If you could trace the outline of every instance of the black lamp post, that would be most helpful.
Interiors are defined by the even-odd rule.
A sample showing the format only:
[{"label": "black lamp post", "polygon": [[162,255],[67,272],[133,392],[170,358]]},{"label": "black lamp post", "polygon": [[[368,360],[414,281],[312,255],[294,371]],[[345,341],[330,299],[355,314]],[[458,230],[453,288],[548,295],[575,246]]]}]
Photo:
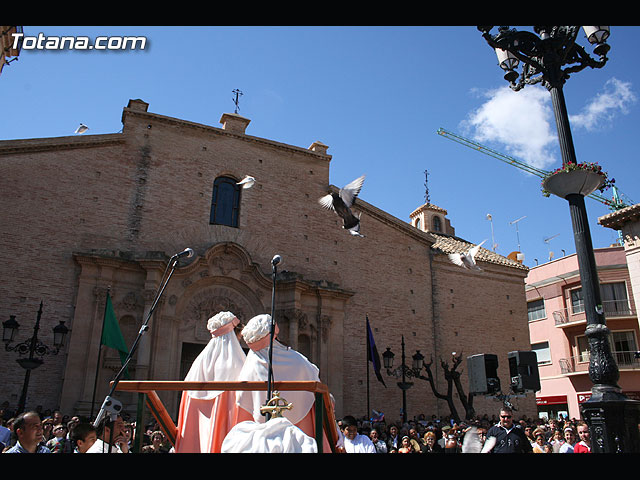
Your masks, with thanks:
[{"label": "black lamp post", "polygon": [[[584,196],[590,194],[601,185],[602,181],[598,174],[589,175],[575,171],[573,177],[580,176],[580,182],[575,182],[568,176],[557,175],[546,180],[545,189],[551,193],[567,200],[569,204],[587,321],[586,334],[589,341],[590,356],[589,375],[593,384],[591,399],[581,405],[583,415],[590,426],[593,452],[598,453],[640,451],[638,424],[640,420],[640,402],[632,401],[625,396],[618,385],[619,371],[609,345],[609,332],[604,318],[595,259],[584,200]],[[555,116],[563,166],[577,163],[562,86],[572,73],[580,71],[587,67],[600,68],[606,64],[609,47],[605,42],[609,35],[609,27],[603,26],[586,27],[568,26],[533,26],[535,33],[500,27],[496,35],[489,34],[493,26],[478,26],[489,46],[495,49],[501,67],[506,73],[504,77],[515,92],[530,84],[540,83],[550,91]],[[600,57],[594,60],[575,40],[582,27],[590,44],[595,44],[594,53]],[[515,71],[522,61],[522,71],[520,75]]]},{"label": "black lamp post", "polygon": [[419,349],[412,357],[412,366],[410,369],[405,362],[405,350],[404,336],[401,337],[401,365],[393,371],[393,362],[395,355],[388,346],[386,350],[383,354],[383,363],[388,375],[401,379],[397,384],[402,391],[403,411],[403,423],[407,422],[406,392],[413,386],[413,382],[407,382],[405,378],[418,376],[423,364],[424,356],[420,354]]},{"label": "black lamp post", "polygon": [[43,305],[41,300],[32,337],[14,346],[9,346],[13,341],[16,332],[19,328],[19,323],[15,320],[15,316],[11,315],[9,320],[3,322],[3,339],[6,351],[15,351],[21,356],[16,360],[26,371],[21,396],[19,401],[17,414],[23,412],[25,407],[27,393],[31,371],[44,363],[43,356],[49,354],[57,355],[64,344],[64,340],[68,330],[63,321],[53,328],[54,334],[54,345],[55,349],[52,349],[40,341],[37,336],[40,325],[40,321],[42,313]]}]

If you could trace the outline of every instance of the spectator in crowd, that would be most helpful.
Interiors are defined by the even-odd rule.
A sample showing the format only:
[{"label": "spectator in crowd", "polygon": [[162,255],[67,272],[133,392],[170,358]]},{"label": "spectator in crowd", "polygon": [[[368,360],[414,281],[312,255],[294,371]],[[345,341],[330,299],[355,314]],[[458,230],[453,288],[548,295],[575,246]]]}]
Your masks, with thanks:
[{"label": "spectator in crowd", "polygon": [[165,437],[162,431],[158,430],[151,433],[151,444],[147,445],[142,448],[142,453],[168,453],[169,451],[163,444],[165,441]]},{"label": "spectator in crowd", "polygon": [[553,453],[559,453],[559,451],[562,446],[565,442],[563,431],[559,427],[553,432],[552,437],[550,442],[551,444],[553,449]]},{"label": "spectator in crowd", "polygon": [[106,418],[97,428],[97,440],[85,453],[128,453],[129,449],[125,437],[123,430],[124,426],[124,422],[122,416],[118,415],[114,421],[112,427],[108,424],[110,418]]},{"label": "spectator in crowd", "polygon": [[53,431],[54,437],[46,442],[46,447],[53,453],[71,453],[73,449],[71,447],[67,437],[67,430],[66,426],[62,424],[58,424],[53,427]]},{"label": "spectator in crowd", "polygon": [[531,453],[532,449],[531,443],[522,429],[515,426],[513,420],[513,413],[511,408],[504,406],[499,412],[500,422],[489,429],[487,433],[487,439],[494,437],[496,441],[495,445],[491,451],[493,453]]},{"label": "spectator in crowd", "polygon": [[13,430],[17,438],[16,444],[7,450],[3,453],[51,453],[47,447],[41,444],[43,437],[43,429],[41,420],[37,412],[31,411],[18,415],[13,423]]},{"label": "spectator in crowd", "polygon": [[439,438],[437,442],[440,446],[444,452],[448,438],[449,434],[449,430],[451,430],[451,426],[449,425],[443,425],[441,429],[441,438]]},{"label": "spectator in crowd", "polygon": [[427,431],[424,435],[424,444],[421,450],[421,453],[443,453],[442,447],[437,443],[436,434],[432,431]]},{"label": "spectator in crowd", "polygon": [[558,451],[558,453],[574,453],[574,446],[576,439],[575,432],[572,427],[566,427],[564,430],[564,437],[565,441],[562,445]]},{"label": "spectator in crowd", "polygon": [[11,430],[8,428],[2,423],[1,425],[0,423],[0,452],[4,451],[4,449],[10,446],[11,436]]},{"label": "spectator in crowd", "polygon": [[589,428],[585,421],[580,421],[577,426],[577,429],[579,441],[575,444],[574,449],[574,453],[591,453],[591,448]]},{"label": "spectator in crowd", "polygon": [[452,428],[448,430],[447,439],[446,437],[444,452],[447,453],[459,453],[461,450],[460,438],[462,434],[461,430],[456,423]]},{"label": "spectator in crowd", "polygon": [[387,447],[387,451],[389,452],[392,450],[396,451],[401,445],[401,438],[399,438],[399,430],[396,424],[391,424],[388,429],[387,440],[386,439]]},{"label": "spectator in crowd", "polygon": [[536,428],[532,434],[535,440],[532,445],[533,453],[545,453],[544,447],[546,443],[545,440],[545,434],[543,428]]},{"label": "spectator in crowd", "polygon": [[378,430],[374,428],[370,432],[369,436],[375,448],[377,453],[388,453],[387,445],[384,441],[380,439],[380,436]]},{"label": "spectator in crowd", "polygon": [[404,435],[401,440],[401,444],[397,451],[399,452],[397,453],[414,453],[414,450],[412,444],[411,446],[410,438],[408,435]]},{"label": "spectator in crowd", "polygon": [[525,422],[525,421],[521,420],[519,423],[525,434],[532,446],[536,443],[534,434],[533,433],[533,427]]},{"label": "spectator in crowd", "polygon": [[43,442],[47,442],[53,439],[55,439],[55,436],[53,432],[54,423],[53,418],[49,417],[42,420],[43,428]]},{"label": "spectator in crowd", "polygon": [[74,453],[86,453],[89,448],[91,448],[97,439],[96,429],[91,423],[85,422],[81,422],[76,425],[72,432],[71,440],[75,446]]},{"label": "spectator in crowd", "polygon": [[130,451],[133,447],[133,442],[135,427],[135,425],[131,423],[127,422],[124,423],[123,431],[125,439]]},{"label": "spectator in crowd", "polygon": [[365,435],[358,433],[357,422],[353,416],[348,415],[343,418],[342,423],[344,438],[344,448],[346,453],[377,453],[376,449],[370,438]]},{"label": "spectator in crowd", "polygon": [[422,448],[422,442],[419,437],[416,428],[412,428],[410,429],[409,430],[409,437],[410,443],[413,449],[413,453],[420,453]]}]

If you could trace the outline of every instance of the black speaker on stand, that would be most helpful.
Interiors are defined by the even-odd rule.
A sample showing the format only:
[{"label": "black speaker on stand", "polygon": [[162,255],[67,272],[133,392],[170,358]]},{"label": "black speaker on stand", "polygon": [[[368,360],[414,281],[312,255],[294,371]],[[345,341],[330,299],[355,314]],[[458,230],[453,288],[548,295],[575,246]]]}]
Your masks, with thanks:
[{"label": "black speaker on stand", "polygon": [[500,392],[500,381],[497,373],[498,363],[498,359],[497,355],[491,354],[478,354],[467,357],[467,366],[469,381],[469,394],[495,394]]},{"label": "black speaker on stand", "polygon": [[508,353],[508,359],[511,382],[511,387],[514,393],[522,393],[526,391],[531,391],[535,392],[541,390],[537,358],[537,354],[533,351],[513,351]]}]

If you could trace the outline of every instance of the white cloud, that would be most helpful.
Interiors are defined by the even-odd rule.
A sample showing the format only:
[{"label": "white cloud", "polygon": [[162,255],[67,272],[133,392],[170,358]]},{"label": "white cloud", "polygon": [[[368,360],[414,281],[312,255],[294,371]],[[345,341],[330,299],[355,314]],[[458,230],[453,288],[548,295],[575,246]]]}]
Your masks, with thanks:
[{"label": "white cloud", "polygon": [[632,90],[630,82],[623,82],[615,78],[612,78],[605,83],[604,92],[599,94],[588,103],[579,114],[569,116],[572,127],[581,128],[592,131],[599,127],[607,126],[613,120],[617,113],[626,114],[630,105],[636,102],[637,98]]},{"label": "white cloud", "polygon": [[507,86],[489,91],[484,95],[488,100],[476,110],[470,113],[461,126],[479,143],[498,142],[504,146],[506,153],[535,167],[543,169],[558,161],[550,152],[557,147],[557,136],[549,92],[544,88],[537,86],[530,86],[516,93]]}]

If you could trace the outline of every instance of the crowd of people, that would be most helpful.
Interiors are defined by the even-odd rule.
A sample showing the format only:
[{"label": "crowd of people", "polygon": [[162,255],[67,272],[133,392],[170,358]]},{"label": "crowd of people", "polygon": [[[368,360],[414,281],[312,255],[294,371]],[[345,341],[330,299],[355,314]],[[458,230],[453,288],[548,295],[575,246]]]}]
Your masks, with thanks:
[{"label": "crowd of people", "polygon": [[[338,420],[339,443],[337,451],[345,453],[463,453],[466,435],[475,435],[482,446],[486,445],[489,438],[495,438],[494,452],[513,453],[591,453],[589,427],[584,421],[576,419],[533,419],[523,416],[516,418],[513,411],[505,407],[496,415],[479,417],[471,421],[455,422],[452,418],[420,415],[409,421],[388,422],[383,419],[374,420],[347,415]],[[0,450],[4,453],[108,453],[132,453],[137,425],[120,416],[106,426],[100,425],[96,428],[88,419],[77,416],[64,415],[59,410],[43,411],[39,408],[14,416],[7,407],[0,410]],[[173,447],[156,422],[152,421],[145,426],[141,443],[141,453],[173,453]]]},{"label": "crowd of people", "polygon": [[[383,419],[373,420],[346,415],[338,420],[339,441],[337,451],[345,453],[462,453],[466,435],[476,435],[482,445],[486,444],[488,438],[496,437],[494,451],[509,453],[591,453],[588,424],[578,419],[533,419],[526,417],[516,418],[511,410],[505,408],[497,415],[479,417],[471,421],[455,422],[452,418],[420,415],[409,421],[388,422]],[[4,453],[133,453],[136,428],[135,422],[128,421],[128,415],[120,416],[107,426],[95,426],[85,417],[64,415],[60,410],[46,411],[39,409],[14,416],[9,409],[0,409],[0,449]],[[171,453],[175,450],[155,421],[151,421],[143,428],[141,453]]]},{"label": "crowd of people", "polygon": [[[92,421],[84,417],[65,415],[58,410],[43,410],[39,408],[20,413],[16,415],[7,407],[0,409],[0,452],[5,453],[133,453],[136,430],[136,423],[127,421],[122,416],[102,422],[96,427]],[[144,427],[141,442],[141,453],[169,453],[172,447],[156,421],[151,421]]]},{"label": "crowd of people", "polygon": [[[365,418],[356,419],[352,416],[347,416],[337,422],[342,436],[340,448],[347,453],[479,453],[484,447],[488,452],[499,453],[591,453],[591,445],[589,427],[585,422],[574,418],[554,419],[533,419],[523,416],[516,418],[512,410],[506,407],[497,415],[479,417],[471,421],[456,422],[452,419],[432,416],[429,420],[422,414],[407,422],[387,422],[383,420],[372,421]],[[463,448],[467,440],[472,445],[477,445],[479,449]]]}]

